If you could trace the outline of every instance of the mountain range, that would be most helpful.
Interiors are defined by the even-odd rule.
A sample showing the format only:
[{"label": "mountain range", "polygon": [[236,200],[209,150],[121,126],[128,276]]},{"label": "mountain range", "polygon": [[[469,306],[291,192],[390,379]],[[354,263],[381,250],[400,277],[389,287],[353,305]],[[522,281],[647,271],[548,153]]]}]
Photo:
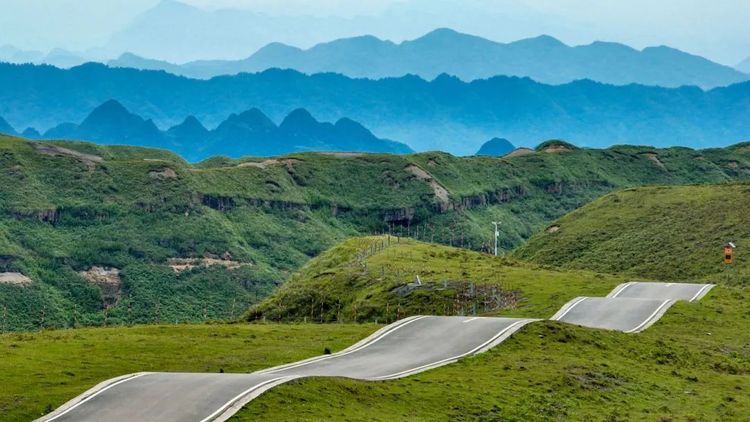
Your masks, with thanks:
[{"label": "mountain range", "polygon": [[586,80],[560,85],[546,85],[528,79],[502,76],[467,82],[443,74],[430,82],[414,76],[376,80],[356,79],[334,74],[306,75],[292,70],[276,70],[199,80],[172,75],[165,72],[115,68],[92,63],[65,70],[47,66],[0,64],[0,114],[14,127],[33,127],[43,131],[64,121],[81,122],[94,107],[114,98],[134,113],[150,118],[159,128],[180,124],[186,116],[193,115],[208,127],[218,126],[229,114],[257,107],[278,123],[294,109],[304,108],[323,121],[335,121],[347,117],[361,123],[380,137],[399,140],[418,151],[441,150],[458,155],[473,155],[484,141],[496,136],[511,139],[516,146],[533,146],[546,139],[565,139],[581,147],[604,147],[617,144],[676,145],[703,148],[733,144],[750,138],[750,81],[705,91],[696,87],[666,88],[637,85],[615,86]]},{"label": "mountain range", "polygon": [[[62,123],[48,130],[42,136],[33,128],[25,129],[23,136],[34,139],[87,140],[105,144],[122,144],[166,149],[176,152],[189,161],[198,161],[215,156],[224,156],[236,158],[247,156],[273,156],[304,151],[409,153],[413,151],[405,144],[378,138],[360,124],[346,118],[339,119],[335,124],[319,122],[305,109],[295,109],[278,126],[257,108],[231,115],[213,130],[208,130],[193,116],[188,116],[183,122],[162,132],[153,122],[130,112],[116,100],[110,100],[95,108],[80,124]],[[0,117],[0,133],[15,134],[15,130]]]},{"label": "mountain range", "polygon": [[145,59],[129,53],[107,63],[111,66],[163,70],[188,77],[203,78],[247,72],[257,72],[272,68],[293,69],[305,73],[335,72],[354,77],[375,78],[396,77],[411,74],[430,80],[444,73],[469,81],[500,75],[527,77],[547,84],[561,84],[580,79],[587,79],[619,85],[634,83],[670,87],[694,85],[704,88],[711,88],[749,80],[750,76],[737,70],[679,50],[663,46],[637,50],[623,44],[608,42],[597,42],[587,45],[571,47],[552,37],[546,35],[505,44],[447,29],[438,29],[416,39],[398,44],[369,36],[342,39],[320,44],[305,50],[280,43],[270,43],[245,60],[227,60],[197,61],[179,65],[157,60]]}]

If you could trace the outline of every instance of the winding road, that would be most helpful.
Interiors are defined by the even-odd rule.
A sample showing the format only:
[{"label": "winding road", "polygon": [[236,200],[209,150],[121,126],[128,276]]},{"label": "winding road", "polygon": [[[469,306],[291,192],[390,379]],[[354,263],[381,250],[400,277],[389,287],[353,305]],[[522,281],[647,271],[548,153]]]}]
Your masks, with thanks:
[{"label": "winding road", "polygon": [[[525,325],[538,320],[516,318],[413,316],[384,327],[346,350],[248,374],[180,373],[136,373],[105,381],[67,403],[38,421],[181,421],[202,422],[226,420],[248,402],[272,387],[297,378],[316,376],[345,377],[372,381],[399,378],[451,363],[494,347]],[[579,297],[567,303],[551,319],[583,326],[615,330],[631,333],[642,331],[655,322],[677,300],[695,301],[704,296],[714,285],[706,284],[633,282],[620,285],[605,298]]]}]

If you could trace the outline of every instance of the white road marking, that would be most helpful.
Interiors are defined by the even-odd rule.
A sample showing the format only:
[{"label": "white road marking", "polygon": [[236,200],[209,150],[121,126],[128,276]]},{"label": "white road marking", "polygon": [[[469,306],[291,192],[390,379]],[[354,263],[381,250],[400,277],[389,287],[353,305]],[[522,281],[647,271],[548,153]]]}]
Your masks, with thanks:
[{"label": "white road marking", "polygon": [[149,373],[141,373],[125,379],[118,381],[107,386],[89,396],[57,415],[46,420],[46,422],[50,422],[55,420],[68,413],[83,404],[104,392],[116,386],[148,374]]},{"label": "white road marking", "polygon": [[698,298],[708,289],[712,288],[713,286],[714,285],[708,284],[704,286],[688,301],[691,302],[692,302]]},{"label": "white road marking", "polygon": [[615,298],[616,297],[626,289],[632,285],[637,283],[632,282],[628,282],[619,286],[609,297]]},{"label": "white road marking", "polygon": [[344,356],[353,353],[371,345],[397,330],[416,321],[426,318],[428,316],[420,316],[398,326],[391,330],[382,333],[381,335],[357,348],[342,352],[321,357],[317,359],[306,361],[272,370],[266,371],[262,373],[276,373],[282,371],[288,370],[334,358]]},{"label": "white road marking", "polygon": [[221,407],[213,413],[200,421],[201,422],[207,422],[212,420],[220,414],[227,408],[235,402],[243,397],[264,386],[288,377],[278,377],[263,382],[252,387],[244,391],[227,402]]},{"label": "white road marking", "polygon": [[648,323],[649,323],[654,316],[665,306],[671,302],[673,301],[668,299],[667,299],[646,319],[640,324],[634,328],[630,330],[624,331],[626,333],[631,333],[636,332]]},{"label": "white road marking", "polygon": [[671,287],[673,283],[666,283],[666,287]]},{"label": "white road marking", "polygon": [[472,354],[489,344],[516,326],[522,323],[527,323],[533,321],[525,319],[517,321],[506,327],[490,339],[471,350],[460,355],[444,359],[417,367],[388,375],[370,378],[372,380],[382,380],[405,376],[422,370],[427,369],[456,361],[457,360]]},{"label": "white road marking", "polygon": [[582,297],[571,303],[569,307],[563,311],[560,315],[555,315],[550,319],[558,321],[560,320],[566,315],[576,306],[587,299],[587,297]]},{"label": "white road marking", "polygon": [[462,323],[468,323],[472,321],[476,320],[480,317],[475,317],[462,321]]}]

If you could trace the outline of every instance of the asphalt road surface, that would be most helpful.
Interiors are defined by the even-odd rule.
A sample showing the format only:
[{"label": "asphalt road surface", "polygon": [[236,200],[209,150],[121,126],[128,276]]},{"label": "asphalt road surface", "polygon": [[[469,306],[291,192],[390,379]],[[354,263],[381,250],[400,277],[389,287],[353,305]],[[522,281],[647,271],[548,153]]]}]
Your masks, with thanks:
[{"label": "asphalt road surface", "polygon": [[42,420],[49,421],[200,421],[223,420],[235,413],[241,406],[267,389],[292,379],[307,376],[327,376],[346,377],[367,380],[382,380],[402,377],[453,362],[463,357],[482,352],[502,341],[533,319],[502,318],[417,316],[405,319],[388,326],[357,344],[341,352],[250,374],[154,373],[136,374],[96,387]]},{"label": "asphalt road surface", "polygon": [[[473,317],[414,316],[396,322],[385,327],[344,351],[248,374],[168,373],[137,373],[105,381],[44,417],[39,421],[158,421],[162,422],[179,421],[202,422],[226,420],[248,402],[270,388],[296,378],[314,376],[345,377],[366,380],[384,380],[403,377],[450,363],[493,347],[534,319]],[[714,286],[703,284],[633,282],[620,285],[605,298],[580,297],[568,302],[551,319],[589,327],[634,332],[642,331],[655,322],[677,300],[697,301]]]}]

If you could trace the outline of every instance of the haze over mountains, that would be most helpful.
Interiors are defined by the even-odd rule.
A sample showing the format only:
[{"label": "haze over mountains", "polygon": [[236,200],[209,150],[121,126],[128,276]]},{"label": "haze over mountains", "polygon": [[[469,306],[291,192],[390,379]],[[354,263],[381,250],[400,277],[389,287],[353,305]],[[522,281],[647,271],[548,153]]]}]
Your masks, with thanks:
[{"label": "haze over mountains", "polygon": [[[109,100],[92,111],[80,124],[62,123],[48,130],[42,135],[30,128],[24,131],[24,136],[33,139],[89,140],[104,144],[121,144],[161,148],[173,151],[190,161],[197,161],[215,156],[226,156],[236,158],[244,156],[272,156],[304,151],[359,152],[382,152],[398,154],[413,152],[407,145],[375,137],[371,132],[358,123],[346,118],[339,119],[335,124],[318,122],[304,109],[293,110],[278,126],[259,110],[254,108],[239,114],[232,114],[215,129],[209,131],[193,116],[186,117],[183,122],[162,132],[153,122],[130,112],[117,101]],[[16,134],[15,130],[0,117],[0,133]]]},{"label": "haze over mountains", "polygon": [[619,43],[597,42],[587,45],[571,47],[552,37],[546,35],[505,44],[447,29],[438,29],[414,40],[397,44],[370,36],[341,39],[317,45],[306,50],[279,43],[271,43],[243,61],[199,61],[178,65],[127,54],[107,63],[112,66],[163,70],[173,73],[196,78],[207,78],[244,72],[257,72],[272,68],[293,69],[306,73],[334,72],[349,76],[375,79],[413,74],[429,80],[445,73],[467,81],[501,75],[527,77],[543,83],[560,84],[580,79],[587,79],[619,85],[634,83],[671,87],[694,85],[707,89],[748,80],[750,76],[730,67],[718,64],[701,57],[663,46],[637,50]]},{"label": "haze over mountains", "polygon": [[277,123],[296,108],[304,108],[323,121],[336,121],[344,117],[357,121],[382,137],[403,142],[418,151],[441,150],[460,155],[473,155],[483,142],[495,136],[507,138],[516,146],[534,146],[546,139],[565,139],[579,146],[602,147],[625,143],[664,146],[680,145],[699,148],[727,145],[750,139],[750,82],[704,91],[694,87],[672,89],[637,85],[615,86],[588,81],[578,81],[558,86],[546,85],[527,79],[500,76],[468,83],[453,77],[441,76],[430,82],[414,76],[377,80],[355,79],[333,74],[305,75],[295,71],[271,70],[256,74],[244,74],[204,80],[189,79],[162,72],[111,68],[98,64],[89,64],[68,70],[45,66],[0,64],[0,114],[15,128],[33,127],[44,131],[64,121],[80,122],[97,106],[110,99],[116,99],[134,113],[153,120],[158,127],[169,127],[180,123],[189,115],[195,116],[208,127],[218,126],[228,115],[258,107]]}]

